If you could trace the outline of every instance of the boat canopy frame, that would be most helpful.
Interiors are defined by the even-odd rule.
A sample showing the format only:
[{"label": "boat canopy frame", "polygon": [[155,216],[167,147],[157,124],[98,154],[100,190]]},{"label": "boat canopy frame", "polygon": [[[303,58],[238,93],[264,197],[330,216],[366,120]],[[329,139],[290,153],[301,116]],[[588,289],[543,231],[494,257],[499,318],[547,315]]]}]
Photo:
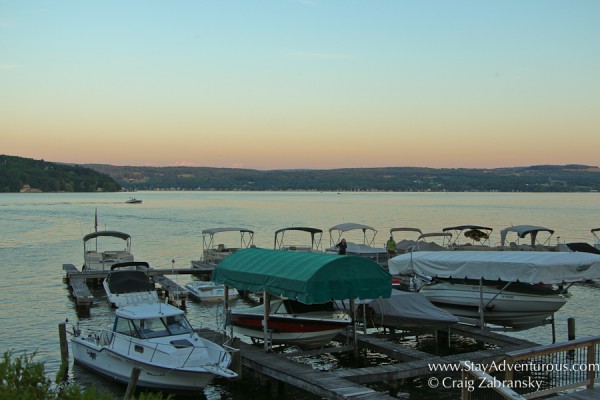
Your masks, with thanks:
[{"label": "boat canopy frame", "polygon": [[[374,245],[375,238],[377,234],[377,230],[370,226],[362,224],[356,223],[342,223],[329,228],[330,242],[330,246],[335,246],[341,240],[344,233],[349,231],[356,230],[361,230],[363,233],[363,244],[368,246],[373,247]],[[334,232],[338,232],[337,239],[334,238]],[[368,231],[371,234],[367,234]]]},{"label": "boat canopy frame", "polygon": [[595,241],[594,246],[598,249],[600,250],[600,228],[594,228],[590,230],[593,236]]},{"label": "boat canopy frame", "polygon": [[423,233],[421,229],[420,228],[410,227],[399,227],[395,228],[391,228],[390,230],[390,234],[393,238],[393,234],[396,232],[412,232],[416,234],[419,236]]},{"label": "boat canopy frame", "polygon": [[[289,227],[285,228],[282,228],[275,231],[274,244],[274,248],[275,250],[284,248],[284,241],[285,233],[289,231],[296,231],[305,232],[309,233],[310,237],[310,250],[321,250],[321,244],[323,231],[321,229],[308,227]],[[292,250],[291,245],[289,250]]]},{"label": "boat canopy frame", "polygon": [[426,239],[441,238],[443,244],[439,245],[433,241],[431,242],[440,247],[444,249],[448,249],[452,240],[452,233],[448,232],[431,232],[429,233],[424,233],[418,236],[416,243],[416,250],[419,251],[423,250],[420,248],[429,243]]},{"label": "boat canopy frame", "polygon": [[460,242],[461,236],[463,236],[472,241],[470,244],[485,245],[490,245],[490,239],[493,228],[477,225],[466,225],[451,226],[442,229],[442,232],[453,232],[453,237],[454,239],[450,242],[450,246],[459,246],[464,245]]},{"label": "boat canopy frame", "polygon": [[84,253],[92,250],[90,245],[91,241],[95,239],[95,252],[98,248],[98,238],[105,237],[115,238],[122,239],[125,243],[125,251],[130,253],[131,249],[131,236],[127,233],[119,231],[111,230],[104,230],[102,231],[96,231],[88,234],[83,237],[84,249]]},{"label": "boat canopy frame", "polygon": [[[548,246],[551,238],[554,233],[554,230],[541,226],[527,225],[518,225],[505,228],[500,231],[501,241],[500,245],[504,247],[508,244],[506,244],[506,240],[508,233],[513,232],[517,234],[518,239],[523,239],[530,235],[530,241],[529,245],[533,247],[537,245]],[[547,232],[549,235],[547,239],[542,242],[538,239],[538,235],[542,232]]]},{"label": "boat canopy frame", "polygon": [[314,252],[300,252],[254,248],[238,250],[216,266],[212,276],[213,281],[234,287],[239,291],[264,292],[274,296],[293,299],[306,304],[321,304],[331,300],[387,298],[391,296],[391,275],[375,262],[366,258]]},{"label": "boat canopy frame", "polygon": [[228,232],[239,232],[240,236],[240,248],[247,248],[253,246],[254,231],[250,229],[238,227],[221,227],[217,228],[211,228],[202,230],[203,242],[203,253],[207,250],[215,248],[218,246],[215,242],[215,235],[219,233]]}]

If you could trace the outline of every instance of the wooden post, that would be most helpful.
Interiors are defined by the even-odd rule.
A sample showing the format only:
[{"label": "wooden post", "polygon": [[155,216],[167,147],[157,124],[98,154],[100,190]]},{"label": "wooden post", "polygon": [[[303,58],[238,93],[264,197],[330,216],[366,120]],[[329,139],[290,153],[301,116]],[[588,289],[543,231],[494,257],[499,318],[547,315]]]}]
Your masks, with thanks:
[{"label": "wooden post", "polygon": [[[236,379],[238,380],[242,380],[242,370],[241,351],[237,351],[232,353],[232,357],[231,368],[238,375]],[[234,337],[232,343],[232,347],[239,350],[240,348],[240,338],[236,337]]]},{"label": "wooden post", "polygon": [[352,324],[353,346],[353,353],[355,361],[358,360],[358,343],[356,329],[356,318],[355,303],[354,298],[350,298],[350,305]]},{"label": "wooden post", "polygon": [[59,327],[59,336],[61,356],[61,371],[64,372],[62,379],[66,381],[68,376],[69,356],[68,343],[67,339],[66,326],[66,322],[64,322],[59,324],[58,329]]},{"label": "wooden post", "polygon": [[224,285],[224,313],[226,316],[229,308],[229,287],[228,285]]},{"label": "wooden post", "polygon": [[[575,319],[573,318],[569,318],[567,319],[568,327],[568,340],[570,341],[575,340],[576,336]],[[569,350],[568,353],[568,358],[572,360],[574,359],[575,355],[575,350]]]},{"label": "wooden post", "polygon": [[483,278],[480,278],[480,304],[479,308],[480,314],[480,318],[481,330],[483,333],[485,327],[484,312],[483,292]]},{"label": "wooden post", "polygon": [[463,369],[461,369],[461,379],[462,383],[461,394],[461,400],[470,400],[471,398],[471,392],[467,389],[469,389],[468,381],[469,379],[468,372]]},{"label": "wooden post", "polygon": [[567,319],[568,327],[568,341],[575,340],[576,336],[575,318],[569,318]]},{"label": "wooden post", "polygon": [[267,352],[270,350],[270,345],[269,341],[270,341],[268,329],[268,322],[270,311],[270,295],[265,289],[263,292],[264,305],[263,326],[264,351]]},{"label": "wooden post", "polygon": [[69,359],[68,345],[66,331],[66,322],[62,322],[64,323],[59,324],[59,335],[60,341],[61,359],[62,363],[68,363]]},{"label": "wooden post", "polygon": [[587,389],[593,390],[595,385],[595,369],[590,366],[596,365],[596,344],[592,343],[591,345],[587,347],[587,378],[589,382],[587,386],[586,385]]},{"label": "wooden post", "polygon": [[124,396],[124,400],[128,400],[132,397],[135,392],[137,384],[138,379],[141,371],[139,367],[134,367],[132,370],[129,382]]},{"label": "wooden post", "polygon": [[388,387],[389,395],[392,397],[397,398],[398,396],[399,388],[398,381],[396,380],[392,380],[387,382],[388,383]]}]

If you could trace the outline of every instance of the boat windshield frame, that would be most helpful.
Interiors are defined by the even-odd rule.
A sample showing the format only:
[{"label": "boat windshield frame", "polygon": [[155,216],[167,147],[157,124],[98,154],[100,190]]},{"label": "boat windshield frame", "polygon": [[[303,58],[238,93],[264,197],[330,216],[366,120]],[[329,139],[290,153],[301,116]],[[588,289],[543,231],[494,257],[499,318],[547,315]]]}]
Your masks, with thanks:
[{"label": "boat windshield frame", "polygon": [[132,337],[144,339],[149,339],[187,334],[192,334],[194,330],[190,323],[184,315],[173,315],[169,316],[164,316],[141,319],[133,319],[121,317],[117,317],[115,322],[114,329],[115,333],[121,334]]}]

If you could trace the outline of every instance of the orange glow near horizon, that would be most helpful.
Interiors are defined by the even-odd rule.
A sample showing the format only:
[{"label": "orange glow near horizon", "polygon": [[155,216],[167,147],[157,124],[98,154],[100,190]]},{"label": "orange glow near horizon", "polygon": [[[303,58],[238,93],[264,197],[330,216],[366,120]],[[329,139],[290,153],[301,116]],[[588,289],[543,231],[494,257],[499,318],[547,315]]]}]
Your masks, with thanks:
[{"label": "orange glow near horizon", "polygon": [[[18,2],[5,2],[0,24],[0,128],[3,154],[65,163],[161,166],[184,165],[260,169],[320,169],[401,166],[444,168],[493,168],[547,164],[575,164],[598,165],[600,86],[597,71],[600,60],[594,41],[600,34],[599,3],[585,0],[574,5],[563,3],[485,3],[472,8],[436,1],[437,13],[421,3],[388,2],[377,7],[359,1],[342,4],[295,1],[267,5],[234,0],[228,8],[219,3],[163,4],[143,8],[141,4],[110,0],[100,3],[82,3],[74,7],[60,3],[39,3],[34,13]],[[356,26],[365,27],[364,34],[357,34]]]}]

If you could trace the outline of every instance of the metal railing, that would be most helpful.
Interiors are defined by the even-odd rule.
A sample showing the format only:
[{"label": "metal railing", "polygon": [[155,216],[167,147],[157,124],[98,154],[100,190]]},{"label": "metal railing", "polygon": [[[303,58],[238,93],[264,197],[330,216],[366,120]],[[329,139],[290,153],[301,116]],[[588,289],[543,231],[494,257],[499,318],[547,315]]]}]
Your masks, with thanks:
[{"label": "metal railing", "polygon": [[466,361],[461,361],[461,378],[464,383],[462,393],[462,399],[533,399],[584,387],[593,390],[596,379],[600,378],[600,337],[591,337],[527,349],[519,350],[507,353],[502,361],[481,365]]}]

